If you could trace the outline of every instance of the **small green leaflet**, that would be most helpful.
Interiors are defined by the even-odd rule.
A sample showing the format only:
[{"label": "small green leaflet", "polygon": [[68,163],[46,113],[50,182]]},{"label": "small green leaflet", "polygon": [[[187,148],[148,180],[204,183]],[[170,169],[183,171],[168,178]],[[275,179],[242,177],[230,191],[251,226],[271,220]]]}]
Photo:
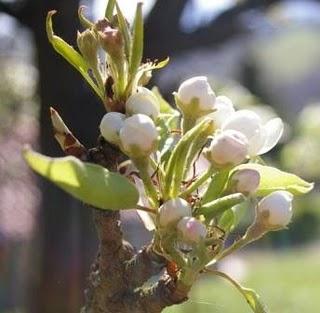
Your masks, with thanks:
[{"label": "small green leaflet", "polygon": [[69,156],[60,158],[51,158],[26,148],[23,152],[24,159],[33,170],[76,198],[84,202],[97,208],[114,210],[134,208],[138,202],[139,194],[135,186],[124,177],[116,173],[111,172],[101,166],[89,163],[83,162],[73,156]]},{"label": "small green leaflet", "polygon": [[290,192],[295,195],[298,195],[307,193],[313,189],[313,183],[310,183],[302,179],[296,175],[279,170],[273,167],[265,166],[264,165],[248,163],[236,167],[234,170],[243,169],[252,169],[257,170],[260,174],[260,184],[257,193],[258,196],[264,196],[274,191],[279,190],[284,190]]},{"label": "small green leaflet", "polygon": [[90,69],[88,65],[81,55],[70,45],[61,38],[55,35],[53,31],[52,22],[52,17],[57,11],[49,11],[46,20],[46,29],[48,38],[54,49],[65,59],[75,68],[79,71],[84,78],[89,84],[99,97],[103,100],[104,98],[104,91],[99,88],[92,79],[89,74]]},{"label": "small green leaflet", "polygon": [[211,262],[207,265],[206,272],[214,275],[219,276],[229,281],[232,285],[238,289],[238,290],[244,297],[254,313],[268,313],[267,307],[262,302],[259,295],[253,290],[242,286],[236,281],[228,275],[226,273],[214,270],[211,270],[211,269],[207,267],[214,263]]}]

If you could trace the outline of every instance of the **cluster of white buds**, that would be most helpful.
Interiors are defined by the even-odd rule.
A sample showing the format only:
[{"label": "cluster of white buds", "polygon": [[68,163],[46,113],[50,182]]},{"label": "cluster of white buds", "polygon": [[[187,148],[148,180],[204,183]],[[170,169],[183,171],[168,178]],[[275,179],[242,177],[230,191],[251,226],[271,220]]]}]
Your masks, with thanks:
[{"label": "cluster of white buds", "polygon": [[205,238],[207,233],[205,225],[198,220],[192,216],[192,212],[190,204],[185,200],[181,198],[177,198],[166,201],[160,208],[159,211],[159,223],[161,227],[175,226],[180,238],[183,242],[188,243],[196,243]]},{"label": "cluster of white buds", "polygon": [[270,230],[282,228],[286,227],[290,222],[292,218],[292,204],[293,196],[291,193],[284,191],[275,191],[265,197],[258,203],[257,208],[257,221],[263,224],[265,228]]},{"label": "cluster of white buds", "polygon": [[136,158],[148,156],[156,149],[158,137],[158,132],[154,123],[160,112],[158,100],[151,91],[143,87],[139,87],[136,93],[132,94],[127,101],[126,106],[126,112],[129,117],[124,114],[116,112],[110,112],[104,115],[100,124],[100,131],[102,136],[109,142],[120,147],[128,155]]}]

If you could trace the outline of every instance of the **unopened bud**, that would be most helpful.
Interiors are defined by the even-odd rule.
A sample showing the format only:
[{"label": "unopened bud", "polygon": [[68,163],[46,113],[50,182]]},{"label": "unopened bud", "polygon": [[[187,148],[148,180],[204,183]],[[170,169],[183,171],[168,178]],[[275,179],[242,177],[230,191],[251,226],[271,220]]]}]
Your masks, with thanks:
[{"label": "unopened bud", "polygon": [[241,193],[245,195],[247,195],[254,194],[257,190],[259,186],[260,182],[260,175],[258,171],[253,169],[242,169],[238,170],[232,175],[230,183],[232,191],[235,192]]},{"label": "unopened bud", "polygon": [[113,144],[118,145],[119,145],[120,141],[119,133],[121,128],[123,127],[126,116],[124,114],[116,112],[110,112],[106,114],[105,114],[101,121],[100,126],[100,130],[101,134],[104,138],[104,139]]},{"label": "unopened bud", "polygon": [[159,220],[160,226],[164,227],[178,222],[180,219],[186,216],[191,216],[192,213],[190,204],[185,200],[181,198],[177,198],[166,201],[160,208],[159,211]]},{"label": "unopened bud", "polygon": [[215,103],[216,97],[214,92],[211,88],[208,82],[207,77],[203,76],[197,76],[189,79],[183,82],[180,86],[176,94],[177,104],[182,111],[185,115],[190,116],[197,118],[207,114],[213,112],[215,108]]},{"label": "unopened bud", "polygon": [[117,29],[112,27],[110,23],[107,20],[103,19],[105,20],[101,20],[96,23],[96,30],[98,31],[99,39],[100,43],[102,47],[114,60],[118,61],[122,59],[124,54],[124,45],[123,38],[121,32]]},{"label": "unopened bud", "polygon": [[97,64],[97,60],[98,42],[97,38],[93,30],[89,29],[88,29],[83,32],[82,33],[78,32],[77,41],[78,48],[85,59],[90,65],[95,67]]},{"label": "unopened bud", "polygon": [[129,98],[126,103],[126,113],[130,115],[137,114],[141,113],[146,115],[155,120],[158,116],[160,112],[159,104],[157,99],[155,95],[148,89],[143,87],[139,87],[137,92],[131,95]]},{"label": "unopened bud", "polygon": [[291,193],[284,191],[275,191],[262,199],[258,204],[257,209],[257,220],[264,225],[267,229],[274,229],[283,228],[289,224],[292,218],[292,204],[293,196]]},{"label": "unopened bud", "polygon": [[197,243],[201,240],[205,238],[207,234],[207,230],[204,224],[200,222],[200,221],[193,217],[184,217],[179,221],[177,225],[177,229],[181,236],[182,240],[188,242],[193,243]]},{"label": "unopened bud", "polygon": [[205,155],[210,162],[216,167],[219,168],[231,165],[237,165],[241,163],[246,159],[248,152],[248,142],[245,136],[239,132],[231,130],[222,132],[216,135],[212,141],[210,147],[206,150]]},{"label": "unopened bud", "polygon": [[142,114],[135,114],[125,120],[124,124],[120,131],[120,137],[122,146],[124,150],[128,155],[136,158],[148,156],[155,151],[157,145],[158,133],[155,125],[152,119],[146,115]]}]

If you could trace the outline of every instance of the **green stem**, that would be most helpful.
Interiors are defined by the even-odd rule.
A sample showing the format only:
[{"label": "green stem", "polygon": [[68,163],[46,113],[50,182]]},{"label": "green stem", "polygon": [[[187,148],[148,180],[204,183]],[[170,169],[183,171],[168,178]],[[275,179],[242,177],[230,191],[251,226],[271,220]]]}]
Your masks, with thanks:
[{"label": "green stem", "polygon": [[180,197],[184,198],[188,196],[197,189],[204,183],[214,174],[215,170],[211,165],[199,178],[182,192],[179,196]]},{"label": "green stem", "polygon": [[138,168],[140,177],[143,181],[146,193],[150,201],[151,206],[156,209],[159,205],[158,198],[158,194],[156,189],[153,183],[148,171],[149,163],[150,162],[149,158],[143,158],[139,159],[134,159],[133,161],[137,168]]},{"label": "green stem", "polygon": [[197,118],[196,120],[195,118],[188,116],[184,115],[182,121],[182,126],[183,134],[184,134],[189,130],[195,126]]}]

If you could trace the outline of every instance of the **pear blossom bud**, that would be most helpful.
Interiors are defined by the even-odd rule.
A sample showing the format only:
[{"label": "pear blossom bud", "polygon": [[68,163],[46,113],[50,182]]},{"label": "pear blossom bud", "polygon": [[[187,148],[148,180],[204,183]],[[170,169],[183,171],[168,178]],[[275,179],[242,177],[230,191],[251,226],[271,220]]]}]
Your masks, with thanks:
[{"label": "pear blossom bud", "polygon": [[230,165],[237,165],[241,163],[246,159],[248,152],[248,142],[246,138],[242,133],[232,130],[227,130],[215,136],[211,143],[210,147],[206,150],[205,154],[208,160],[213,163],[213,165],[219,168]]},{"label": "pear blossom bud", "polygon": [[211,88],[208,82],[207,77],[203,76],[197,76],[189,79],[183,82],[180,86],[176,95],[177,100],[177,104],[185,115],[196,117],[200,117],[214,111],[216,98],[214,91]]},{"label": "pear blossom bud", "polygon": [[262,222],[263,225],[269,229],[278,228],[282,228],[288,225],[292,218],[292,204],[293,196],[291,193],[284,191],[275,191],[262,199],[258,204],[257,209],[257,219]]},{"label": "pear blossom bud", "polygon": [[157,99],[153,93],[148,89],[143,87],[139,87],[137,93],[132,94],[129,98],[126,103],[126,112],[130,115],[142,113],[150,117],[154,120],[157,118],[160,112],[159,104]]},{"label": "pear blossom bud", "polygon": [[83,32],[82,33],[78,32],[77,39],[77,44],[80,51],[88,63],[92,66],[96,66],[97,62],[98,41],[94,31],[88,29]]},{"label": "pear blossom bud", "polygon": [[183,240],[187,242],[198,243],[200,240],[205,238],[207,234],[207,230],[204,224],[200,222],[200,221],[193,217],[184,217],[179,221],[177,225],[177,229],[181,236]]},{"label": "pear blossom bud", "polygon": [[123,38],[121,32],[117,29],[112,27],[112,25],[105,19],[101,20],[96,23],[96,29],[98,33],[99,37],[99,40],[102,47],[115,61],[118,61],[122,59],[124,55],[124,43]]},{"label": "pear blossom bud", "polygon": [[240,169],[233,174],[231,178],[231,184],[233,192],[243,193],[241,194],[247,195],[255,193],[259,186],[260,182],[260,175],[258,171],[253,169]]},{"label": "pear blossom bud", "polygon": [[216,98],[215,107],[215,111],[209,114],[208,117],[213,119],[216,128],[221,128],[226,119],[230,117],[235,111],[232,101],[227,97],[225,96],[219,96]]},{"label": "pear blossom bud", "polygon": [[191,208],[190,204],[185,200],[181,198],[177,198],[166,201],[160,208],[159,211],[159,221],[160,225],[164,227],[171,224],[176,223],[182,218],[186,216],[190,216],[192,215]]},{"label": "pear blossom bud", "polygon": [[126,116],[124,114],[117,112],[110,112],[106,114],[105,114],[101,121],[100,126],[100,131],[102,136],[109,142],[116,145],[119,145],[120,141],[119,133],[121,128],[123,127]]},{"label": "pear blossom bud", "polygon": [[158,134],[156,127],[154,123],[151,118],[146,115],[142,114],[136,114],[124,120],[124,124],[120,131],[120,136],[122,147],[127,154],[136,158],[148,156],[150,154],[156,149]]}]

